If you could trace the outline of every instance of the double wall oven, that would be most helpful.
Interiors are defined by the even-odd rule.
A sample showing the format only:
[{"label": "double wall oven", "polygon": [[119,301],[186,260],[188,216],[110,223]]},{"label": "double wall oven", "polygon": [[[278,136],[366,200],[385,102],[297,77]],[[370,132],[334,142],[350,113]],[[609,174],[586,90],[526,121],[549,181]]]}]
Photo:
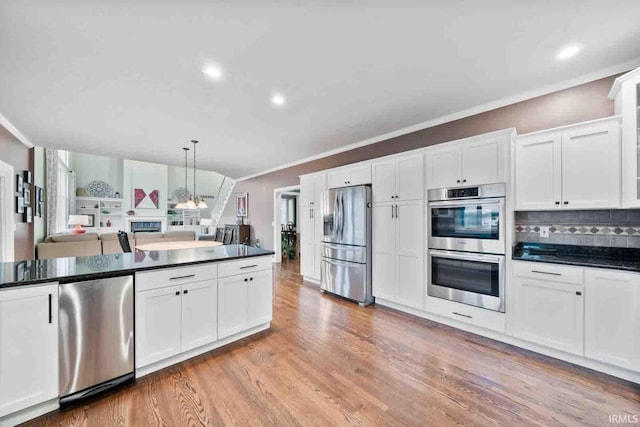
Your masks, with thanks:
[{"label": "double wall oven", "polygon": [[505,226],[506,222],[505,205],[506,185],[503,183],[471,187],[429,190],[428,195],[429,206],[428,243],[428,278],[427,291],[429,296],[442,298],[495,311],[504,312],[505,304]]}]

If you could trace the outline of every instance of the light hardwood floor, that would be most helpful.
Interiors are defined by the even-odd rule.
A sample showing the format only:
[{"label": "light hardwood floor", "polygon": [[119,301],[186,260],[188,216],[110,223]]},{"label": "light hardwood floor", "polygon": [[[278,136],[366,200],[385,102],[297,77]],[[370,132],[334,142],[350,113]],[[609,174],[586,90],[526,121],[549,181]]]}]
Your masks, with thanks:
[{"label": "light hardwood floor", "polygon": [[317,288],[302,283],[297,263],[287,263],[274,268],[274,318],[271,330],[143,378],[132,385],[76,408],[57,412],[33,421],[29,425],[115,426],[252,425],[502,425],[509,426],[532,425],[608,425],[610,414],[640,414],[640,386],[425,320],[375,306],[362,308],[334,297],[321,295]]}]

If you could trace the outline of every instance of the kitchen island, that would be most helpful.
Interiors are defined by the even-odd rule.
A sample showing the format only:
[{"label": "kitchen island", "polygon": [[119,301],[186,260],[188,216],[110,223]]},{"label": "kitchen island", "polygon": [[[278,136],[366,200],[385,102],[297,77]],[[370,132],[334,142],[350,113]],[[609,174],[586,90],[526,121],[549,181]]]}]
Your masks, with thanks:
[{"label": "kitchen island", "polygon": [[[112,351],[89,355],[90,358],[103,357],[105,365],[126,353],[132,347],[128,377],[137,378],[270,328],[272,314],[272,251],[241,245],[225,245],[216,247],[165,251],[151,251],[72,258],[34,260],[0,264],[0,426],[17,424],[58,408],[64,383],[68,381],[63,370],[71,359],[74,371],[82,372],[82,358],[69,358],[65,331],[72,330],[75,323],[85,336],[75,342],[79,345],[89,340],[109,349],[102,341],[114,327],[122,338]],[[101,302],[89,297],[86,309],[63,310],[63,296],[73,302],[78,293],[62,291],[72,285],[77,289],[105,286],[113,279],[127,277],[132,281],[126,303],[123,290],[122,303],[100,307]],[[99,324],[102,310],[105,316],[115,311],[122,312],[122,321],[88,328],[79,321],[83,311],[91,311]],[[100,391],[106,380],[96,386],[91,393]],[[131,317],[129,329],[124,326],[127,315]],[[80,399],[88,390],[79,390]]]}]

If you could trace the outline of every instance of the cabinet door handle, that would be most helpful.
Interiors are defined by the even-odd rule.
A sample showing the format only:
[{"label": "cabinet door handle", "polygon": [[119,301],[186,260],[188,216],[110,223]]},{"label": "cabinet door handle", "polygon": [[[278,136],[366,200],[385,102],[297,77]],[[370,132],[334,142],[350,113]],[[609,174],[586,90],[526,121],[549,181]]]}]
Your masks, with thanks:
[{"label": "cabinet door handle", "polygon": [[394,205],[391,205],[391,218],[394,218]]},{"label": "cabinet door handle", "polygon": [[188,290],[184,290],[183,293],[184,294],[188,294]]},{"label": "cabinet door handle", "polygon": [[472,317],[472,316],[464,314],[463,314],[456,312],[452,312],[452,314],[463,317],[471,319]]},{"label": "cabinet door handle", "polygon": [[564,205],[568,205],[569,203],[569,201],[564,201]]},{"label": "cabinet door handle", "polygon": [[463,179],[463,183],[466,183],[468,181],[465,179]]},{"label": "cabinet door handle", "polygon": [[52,294],[49,294],[48,297],[48,323],[51,324],[52,324],[53,319],[52,304]]},{"label": "cabinet door handle", "polygon": [[458,179],[458,180],[455,181],[458,183],[460,183],[462,181]]},{"label": "cabinet door handle", "polygon": [[395,205],[395,218],[398,218],[398,205]]},{"label": "cabinet door handle", "polygon": [[560,201],[555,201],[555,205],[560,205]]},{"label": "cabinet door handle", "polygon": [[191,274],[189,275],[180,276],[172,277],[171,276],[170,280],[175,280],[184,279],[188,278],[195,277],[195,274]]},{"label": "cabinet door handle", "polygon": [[180,291],[176,291],[175,294],[177,296],[181,295],[180,294]]},{"label": "cabinet door handle", "polygon": [[248,280],[248,278],[244,278],[244,281],[247,282]]},{"label": "cabinet door handle", "polygon": [[534,273],[550,275],[558,276],[562,276],[562,274],[560,273],[549,272],[534,270],[530,271],[533,273]]},{"label": "cabinet door handle", "polygon": [[253,281],[253,277],[250,277],[249,280],[252,281]]},{"label": "cabinet door handle", "polygon": [[240,269],[244,269],[253,268],[259,266],[256,264],[252,264],[254,265],[249,265],[240,267]]},{"label": "cabinet door handle", "polygon": [[582,294],[582,292],[578,291],[576,291],[576,295],[579,296],[583,295]]}]

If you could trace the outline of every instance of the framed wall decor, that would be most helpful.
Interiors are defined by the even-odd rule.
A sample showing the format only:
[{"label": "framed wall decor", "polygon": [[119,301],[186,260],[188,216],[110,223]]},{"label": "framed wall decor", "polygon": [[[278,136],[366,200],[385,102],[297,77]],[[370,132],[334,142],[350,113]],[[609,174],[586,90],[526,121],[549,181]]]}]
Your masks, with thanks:
[{"label": "framed wall decor", "polygon": [[24,180],[22,174],[17,174],[16,177],[16,192],[18,193],[22,193]]},{"label": "framed wall decor", "polygon": [[237,193],[236,196],[236,216],[245,218],[248,217],[248,193]]},{"label": "framed wall decor", "polygon": [[27,188],[25,187],[23,191],[24,202],[26,206],[31,204],[31,191]]},{"label": "framed wall decor", "polygon": [[85,228],[95,227],[95,215],[93,214],[82,214],[89,218],[89,223],[88,225],[84,225]]},{"label": "framed wall decor", "polygon": [[23,171],[24,182],[31,184],[32,182],[32,172],[30,171]]},{"label": "framed wall decor", "polygon": [[15,212],[19,214],[23,214],[24,212],[25,205],[24,202],[24,197],[20,195],[18,196],[16,196],[16,210]]},{"label": "framed wall decor", "polygon": [[23,215],[23,221],[27,223],[32,223],[33,221],[33,216],[32,209],[30,206],[26,206]]}]

